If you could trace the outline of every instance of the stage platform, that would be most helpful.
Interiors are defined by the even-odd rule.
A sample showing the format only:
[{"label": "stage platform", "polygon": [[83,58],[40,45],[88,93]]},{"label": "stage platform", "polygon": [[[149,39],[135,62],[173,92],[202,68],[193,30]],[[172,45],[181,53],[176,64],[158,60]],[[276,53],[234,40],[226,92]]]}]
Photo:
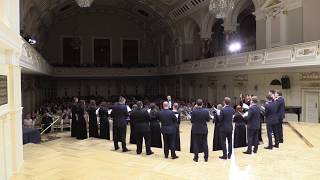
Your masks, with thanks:
[{"label": "stage platform", "polygon": [[[250,179],[254,180],[265,179],[289,180],[294,179],[316,179],[320,177],[320,124],[297,123],[293,122],[284,126],[285,143],[280,145],[280,149],[268,150],[264,150],[267,141],[265,123],[263,126],[263,138],[265,143],[259,146],[258,154],[252,155],[246,155],[242,153],[246,148],[237,148],[231,160],[225,161],[218,158],[222,152],[220,151],[215,152],[209,151],[209,162],[204,162],[201,153],[198,164],[192,161],[193,155],[189,153],[190,133],[191,126],[190,122],[182,122],[181,127],[181,140],[182,152],[177,153],[180,158],[176,160],[166,159],[164,157],[162,149],[152,148],[155,154],[147,157],[144,150],[142,155],[135,155],[136,145],[127,145],[131,152],[125,153],[113,150],[113,142],[109,141],[92,138],[80,141],[69,137],[68,133],[58,134],[62,138],[42,144],[28,144],[24,146],[24,166],[22,170],[11,179],[14,180],[83,180],[136,179],[150,179],[154,180],[171,179]],[[209,123],[209,133],[208,137],[209,145],[209,150],[212,150],[213,124]],[[129,134],[126,139],[129,141]]]}]

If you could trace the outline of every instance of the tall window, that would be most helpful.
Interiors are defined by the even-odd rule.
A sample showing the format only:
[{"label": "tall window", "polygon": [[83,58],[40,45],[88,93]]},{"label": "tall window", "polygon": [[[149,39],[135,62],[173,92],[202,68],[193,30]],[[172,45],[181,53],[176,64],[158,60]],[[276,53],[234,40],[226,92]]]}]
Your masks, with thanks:
[{"label": "tall window", "polygon": [[97,38],[95,39],[94,40],[94,62],[95,66],[99,67],[103,67],[110,66],[111,64],[111,45],[110,39],[107,39]]},{"label": "tall window", "polygon": [[69,37],[67,38],[63,38],[63,65],[70,66],[78,66],[80,65],[81,57],[81,41],[79,37]]},{"label": "tall window", "polygon": [[122,55],[123,65],[128,66],[130,66],[137,65],[139,61],[139,41],[137,40],[123,40],[122,43]]}]

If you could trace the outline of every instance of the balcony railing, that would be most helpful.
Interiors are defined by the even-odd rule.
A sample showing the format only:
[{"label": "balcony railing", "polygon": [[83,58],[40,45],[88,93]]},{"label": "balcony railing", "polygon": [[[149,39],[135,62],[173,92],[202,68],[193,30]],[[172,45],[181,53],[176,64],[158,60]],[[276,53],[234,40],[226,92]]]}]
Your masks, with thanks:
[{"label": "balcony railing", "polygon": [[298,44],[279,47],[229,55],[199,60],[166,67],[129,68],[87,67],[51,67],[40,54],[31,46],[25,42],[23,46],[20,58],[20,65],[25,68],[44,74],[47,74],[59,77],[117,77],[150,76],[175,75],[184,74],[222,72],[235,71],[256,70],[263,69],[288,68],[312,66],[315,67],[320,66],[320,41],[311,42]]}]

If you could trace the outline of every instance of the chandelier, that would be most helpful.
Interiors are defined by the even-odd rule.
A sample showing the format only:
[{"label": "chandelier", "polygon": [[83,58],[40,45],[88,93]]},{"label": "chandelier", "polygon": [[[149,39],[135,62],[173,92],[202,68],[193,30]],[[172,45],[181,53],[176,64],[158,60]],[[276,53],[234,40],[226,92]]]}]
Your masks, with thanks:
[{"label": "chandelier", "polygon": [[210,0],[209,8],[209,12],[210,12],[216,16],[216,18],[225,18],[230,9],[232,9],[234,8],[235,0]]},{"label": "chandelier", "polygon": [[75,0],[77,3],[79,7],[84,8],[90,7],[94,0]]}]

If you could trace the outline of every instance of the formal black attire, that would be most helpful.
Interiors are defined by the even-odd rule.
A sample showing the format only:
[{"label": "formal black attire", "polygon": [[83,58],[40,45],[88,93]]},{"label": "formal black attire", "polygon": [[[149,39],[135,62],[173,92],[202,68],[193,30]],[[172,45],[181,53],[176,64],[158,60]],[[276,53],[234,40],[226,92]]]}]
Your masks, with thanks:
[{"label": "formal black attire", "polygon": [[261,120],[260,112],[260,108],[256,105],[252,105],[249,109],[248,111],[248,115],[245,118],[245,119],[247,123],[247,132],[248,146],[247,153],[251,154],[252,152],[252,146],[254,146],[254,148],[253,152],[256,153],[258,149],[259,141],[259,132]]},{"label": "formal black attire", "polygon": [[151,140],[151,147],[153,147],[162,148],[161,131],[159,120],[158,112],[151,110],[150,115],[150,124]]},{"label": "formal black attire", "polygon": [[84,116],[85,114],[85,110],[83,108],[79,107],[77,113],[78,120],[77,123],[77,139],[82,139],[80,140],[88,138],[87,131],[87,126],[86,121]]},{"label": "formal black attire", "polygon": [[268,148],[272,149],[273,148],[272,135],[273,133],[274,135],[275,141],[275,145],[278,146],[279,144],[279,133],[278,128],[279,124],[279,120],[277,112],[278,108],[278,105],[276,101],[269,101],[265,106],[265,113],[267,130],[268,142]]},{"label": "formal black attire", "polygon": [[150,119],[149,115],[147,111],[142,109],[138,109],[133,111],[132,111],[130,115],[130,122],[132,122],[135,124],[134,128],[134,132],[136,136],[137,151],[136,149],[137,154],[141,154],[142,150],[142,147],[143,139],[145,140],[146,152],[147,154],[151,154],[151,150],[150,131]]},{"label": "formal black attire", "polygon": [[93,107],[91,107],[88,109],[89,119],[89,137],[93,137],[98,138],[99,136],[98,131],[98,127],[97,118],[96,111],[97,109]]},{"label": "formal black attire", "polygon": [[[233,117],[234,113],[235,115],[235,110],[230,106],[228,105],[223,108],[220,113],[220,118],[221,124],[220,131],[221,145],[223,152],[223,156],[224,158],[229,157],[231,157],[232,151],[232,139],[233,123],[232,125]],[[227,151],[226,138],[228,141],[228,153]]]},{"label": "formal black attire", "polygon": [[278,126],[279,142],[282,143],[283,143],[283,120],[285,117],[285,102],[283,97],[281,96],[277,98],[276,101],[278,105],[278,111],[277,111],[279,122],[278,121]]},{"label": "formal black attire", "polygon": [[246,129],[245,120],[242,115],[238,112],[236,112],[234,116],[233,122],[235,123],[234,134],[234,148],[244,147],[248,146],[247,145]]},{"label": "formal black attire", "polygon": [[71,136],[73,137],[77,137],[77,121],[78,123],[77,119],[78,119],[76,116],[78,109],[78,104],[76,103],[74,103],[71,108],[72,115],[71,130]]},{"label": "formal black attire", "polygon": [[207,138],[208,132],[207,123],[210,119],[210,116],[208,111],[202,108],[197,108],[192,112],[191,117],[191,121],[192,125],[191,132],[191,144],[190,148],[194,154],[194,159],[198,160],[198,153],[203,152],[204,152],[204,157],[207,161],[209,155],[208,152],[208,143]]},{"label": "formal black attire", "polygon": [[105,107],[100,107],[98,113],[100,120],[99,118],[100,122],[100,137],[101,139],[105,139],[110,140],[110,128],[108,116],[108,109]]},{"label": "formal black attire", "polygon": [[167,158],[169,154],[169,149],[171,152],[171,157],[174,158],[176,157],[175,150],[175,139],[176,133],[177,119],[175,115],[172,111],[168,109],[165,109],[159,112],[159,119],[161,123],[161,131],[163,135],[164,149],[164,153],[166,158]]},{"label": "formal black attire", "polygon": [[176,111],[173,111],[177,118],[177,123],[176,132],[175,149],[177,151],[181,151],[180,140],[180,121],[181,123],[180,113]]},{"label": "formal black attire", "polygon": [[130,115],[130,138],[129,143],[132,144],[137,144],[137,138],[135,128],[135,122],[133,121],[132,120]]},{"label": "formal black attire", "polygon": [[218,116],[217,112],[215,112],[213,113],[214,119],[213,121],[215,125],[214,128],[213,144],[213,151],[215,151],[222,150],[221,143],[220,132],[220,128],[221,124],[219,120],[219,114]]},{"label": "formal black attire", "polygon": [[115,104],[112,108],[111,116],[113,119],[113,129],[114,135],[113,139],[114,143],[114,147],[115,149],[119,149],[118,142],[121,142],[123,151],[125,151],[127,150],[126,145],[126,133],[127,117],[129,116],[127,108],[128,107],[124,104]]}]

